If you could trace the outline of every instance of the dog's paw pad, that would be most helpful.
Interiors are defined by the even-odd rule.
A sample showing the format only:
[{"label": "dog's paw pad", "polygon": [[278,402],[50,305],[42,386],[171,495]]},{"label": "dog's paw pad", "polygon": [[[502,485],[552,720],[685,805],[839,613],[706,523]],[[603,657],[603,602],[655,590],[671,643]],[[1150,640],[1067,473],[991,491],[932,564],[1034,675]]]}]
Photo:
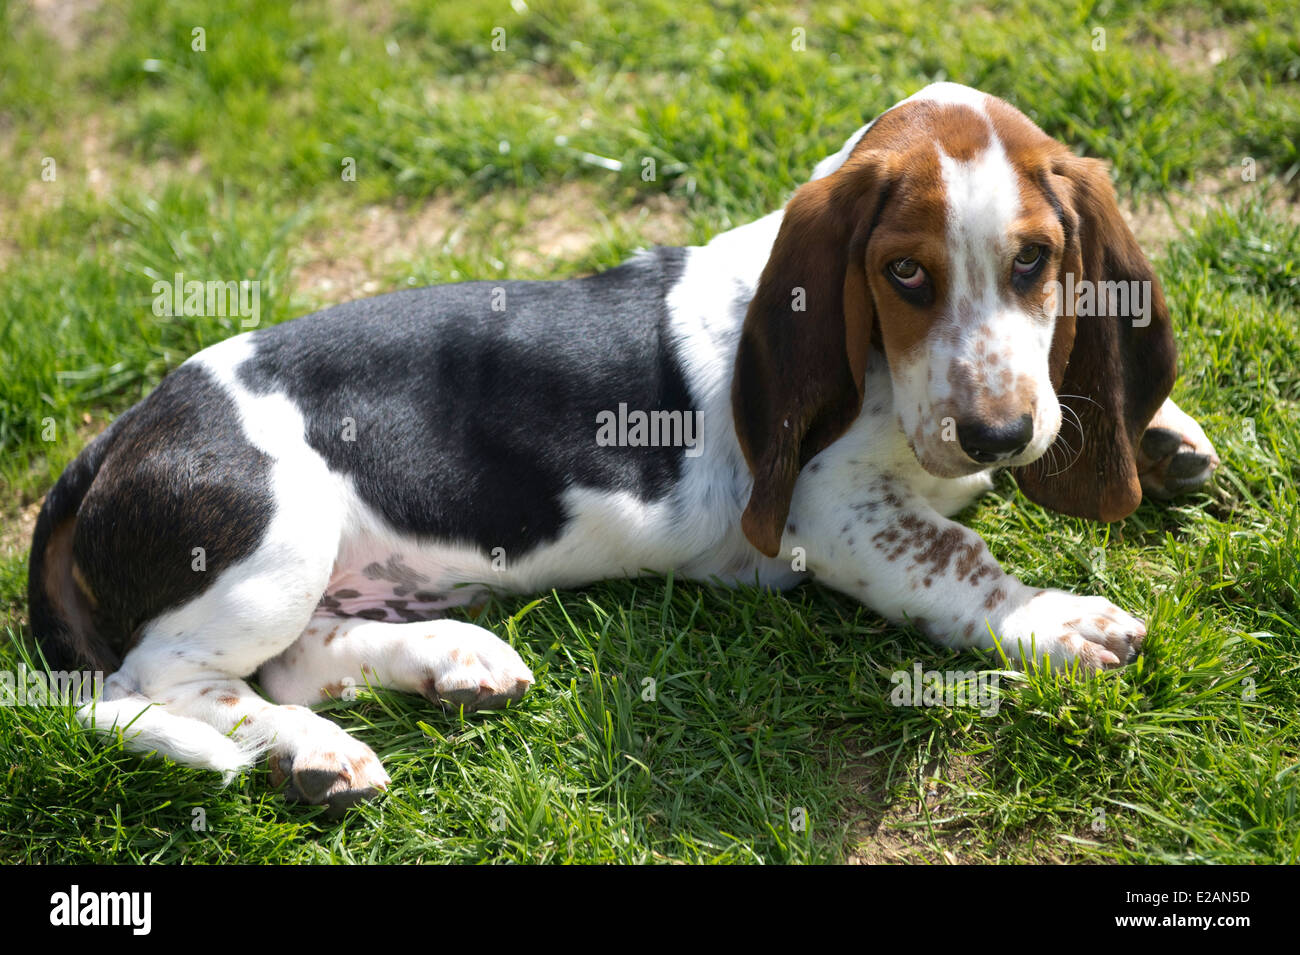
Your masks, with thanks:
[{"label": "dog's paw pad", "polygon": [[299,752],[273,753],[270,759],[271,780],[276,787],[284,786],[284,795],[287,802],[327,806],[327,818],[338,818],[348,809],[377,795],[388,787],[390,779],[375,755],[366,745],[352,741],[346,752],[327,749]]},{"label": "dog's paw pad", "polygon": [[1143,493],[1149,496],[1164,499],[1195,491],[1209,483],[1221,462],[1216,452],[1200,428],[1191,421],[1192,427],[1176,428],[1156,424],[1148,428],[1140,443],[1137,463]]},{"label": "dog's paw pad", "polygon": [[500,708],[507,703],[520,700],[534,681],[534,676],[515,650],[494,635],[477,627],[467,626],[453,635],[443,635],[434,640],[434,658],[423,690],[426,697],[447,707],[463,707],[469,710]]}]

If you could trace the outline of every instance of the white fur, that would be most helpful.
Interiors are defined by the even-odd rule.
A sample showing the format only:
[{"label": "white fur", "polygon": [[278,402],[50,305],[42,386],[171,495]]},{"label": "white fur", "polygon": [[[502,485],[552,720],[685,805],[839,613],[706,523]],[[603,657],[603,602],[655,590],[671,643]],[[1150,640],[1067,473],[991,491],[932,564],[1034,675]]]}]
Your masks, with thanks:
[{"label": "white fur", "polygon": [[395,624],[355,618],[318,618],[286,652],[262,666],[260,677],[269,695],[279,703],[311,705],[330,697],[350,699],[360,686],[379,686],[451,700],[467,694],[463,702],[474,702],[479,697],[519,697],[535,678],[514,650],[486,629],[451,619]]}]

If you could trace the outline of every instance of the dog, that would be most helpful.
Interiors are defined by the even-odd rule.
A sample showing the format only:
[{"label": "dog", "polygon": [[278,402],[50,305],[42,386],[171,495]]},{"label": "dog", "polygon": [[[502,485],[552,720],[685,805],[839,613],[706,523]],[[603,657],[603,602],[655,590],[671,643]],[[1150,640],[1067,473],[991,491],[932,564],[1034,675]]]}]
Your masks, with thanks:
[{"label": "dog", "polygon": [[[86,447],[47,496],[33,534],[29,590],[32,628],[50,667],[88,667],[110,673],[101,697],[78,712],[100,732],[124,727],[128,747],[230,774],[265,754],[287,797],[340,812],[390,783],[372,750],[308,708],[358,682],[421,694],[449,706],[498,707],[521,698],[535,678],[518,654],[490,631],[443,615],[493,592],[525,593],[648,572],[783,589],[812,578],[952,648],[1001,648],[1013,662],[1113,668],[1135,658],[1147,630],[1142,622],[1103,598],[1029,587],[1002,570],[977,534],[949,519],[992,486],[993,471],[1010,468],[1027,498],[1064,514],[1117,522],[1142,499],[1203,486],[1220,462],[1200,427],[1167,399],[1175,379],[1175,345],[1160,285],[1120,214],[1104,165],[1072,154],[1009,104],[967,87],[941,82],[897,104],[856,132],[779,211],[692,248],[654,248],[603,274],[552,282],[472,282],[384,294],[234,337],[197,353]],[[254,673],[273,703],[249,688]]]}]

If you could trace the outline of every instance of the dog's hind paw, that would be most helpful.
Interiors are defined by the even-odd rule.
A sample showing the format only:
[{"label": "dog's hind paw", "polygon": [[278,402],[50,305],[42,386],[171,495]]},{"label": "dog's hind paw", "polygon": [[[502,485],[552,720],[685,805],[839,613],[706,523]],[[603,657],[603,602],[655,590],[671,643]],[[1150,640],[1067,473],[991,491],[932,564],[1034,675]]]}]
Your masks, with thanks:
[{"label": "dog's hind paw", "polygon": [[1210,482],[1221,462],[1213,446],[1198,423],[1179,409],[1172,401],[1166,401],[1151,422],[1141,440],[1137,454],[1137,466],[1144,495],[1161,499],[1167,499],[1202,488]]},{"label": "dog's hind paw", "polygon": [[534,675],[513,648],[490,632],[480,627],[444,619],[430,635],[434,657],[430,674],[424,685],[424,696],[447,707],[463,706],[468,710],[497,708],[521,699],[534,680]]},{"label": "dog's hind paw", "polygon": [[348,737],[345,745],[326,745],[308,750],[273,752],[269,761],[272,783],[277,787],[284,785],[285,801],[328,806],[326,816],[333,819],[341,816],[348,809],[377,795],[388,787],[390,779],[374,752],[363,743]]}]

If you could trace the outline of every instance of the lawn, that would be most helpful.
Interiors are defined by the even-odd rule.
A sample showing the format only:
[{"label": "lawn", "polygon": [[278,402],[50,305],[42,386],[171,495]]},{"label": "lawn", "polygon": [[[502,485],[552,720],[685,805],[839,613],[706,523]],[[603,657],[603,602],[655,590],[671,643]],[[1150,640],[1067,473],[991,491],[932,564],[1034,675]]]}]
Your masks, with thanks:
[{"label": "lawn", "polygon": [[1026,583],[1102,594],[1149,622],[1150,636],[1136,664],[1097,676],[1000,672],[998,708],[892,706],[895,670],[998,670],[998,661],[936,649],[924,636],[813,585],[783,596],[648,578],[489,604],[478,621],[510,639],[539,679],[520,706],[460,717],[404,695],[371,691],[323,710],[377,751],[394,780],[389,794],[334,823],[282,801],[263,766],[232,780],[136,756],[81,731],[67,707],[0,707],[0,862],[1296,862],[1300,856],[1300,255],[1300,47],[1290,0],[926,3],[879,0],[828,4],[591,0],[360,4],[345,0],[0,4],[0,603],[0,671],[35,665],[26,638],[26,553],[38,502],[83,443],[197,349],[240,331],[239,318],[155,316],[153,283],[175,276],[259,280],[263,324],[378,291],[472,278],[558,278],[610,267],[644,245],[697,243],[776,208],[863,121],[934,79],[953,79],[1006,98],[1079,152],[1107,160],[1138,237],[1157,268],[1175,321],[1182,369],[1173,397],[1203,424],[1224,462],[1213,489],[1103,526],[1032,506],[1007,479],[962,517]]}]

